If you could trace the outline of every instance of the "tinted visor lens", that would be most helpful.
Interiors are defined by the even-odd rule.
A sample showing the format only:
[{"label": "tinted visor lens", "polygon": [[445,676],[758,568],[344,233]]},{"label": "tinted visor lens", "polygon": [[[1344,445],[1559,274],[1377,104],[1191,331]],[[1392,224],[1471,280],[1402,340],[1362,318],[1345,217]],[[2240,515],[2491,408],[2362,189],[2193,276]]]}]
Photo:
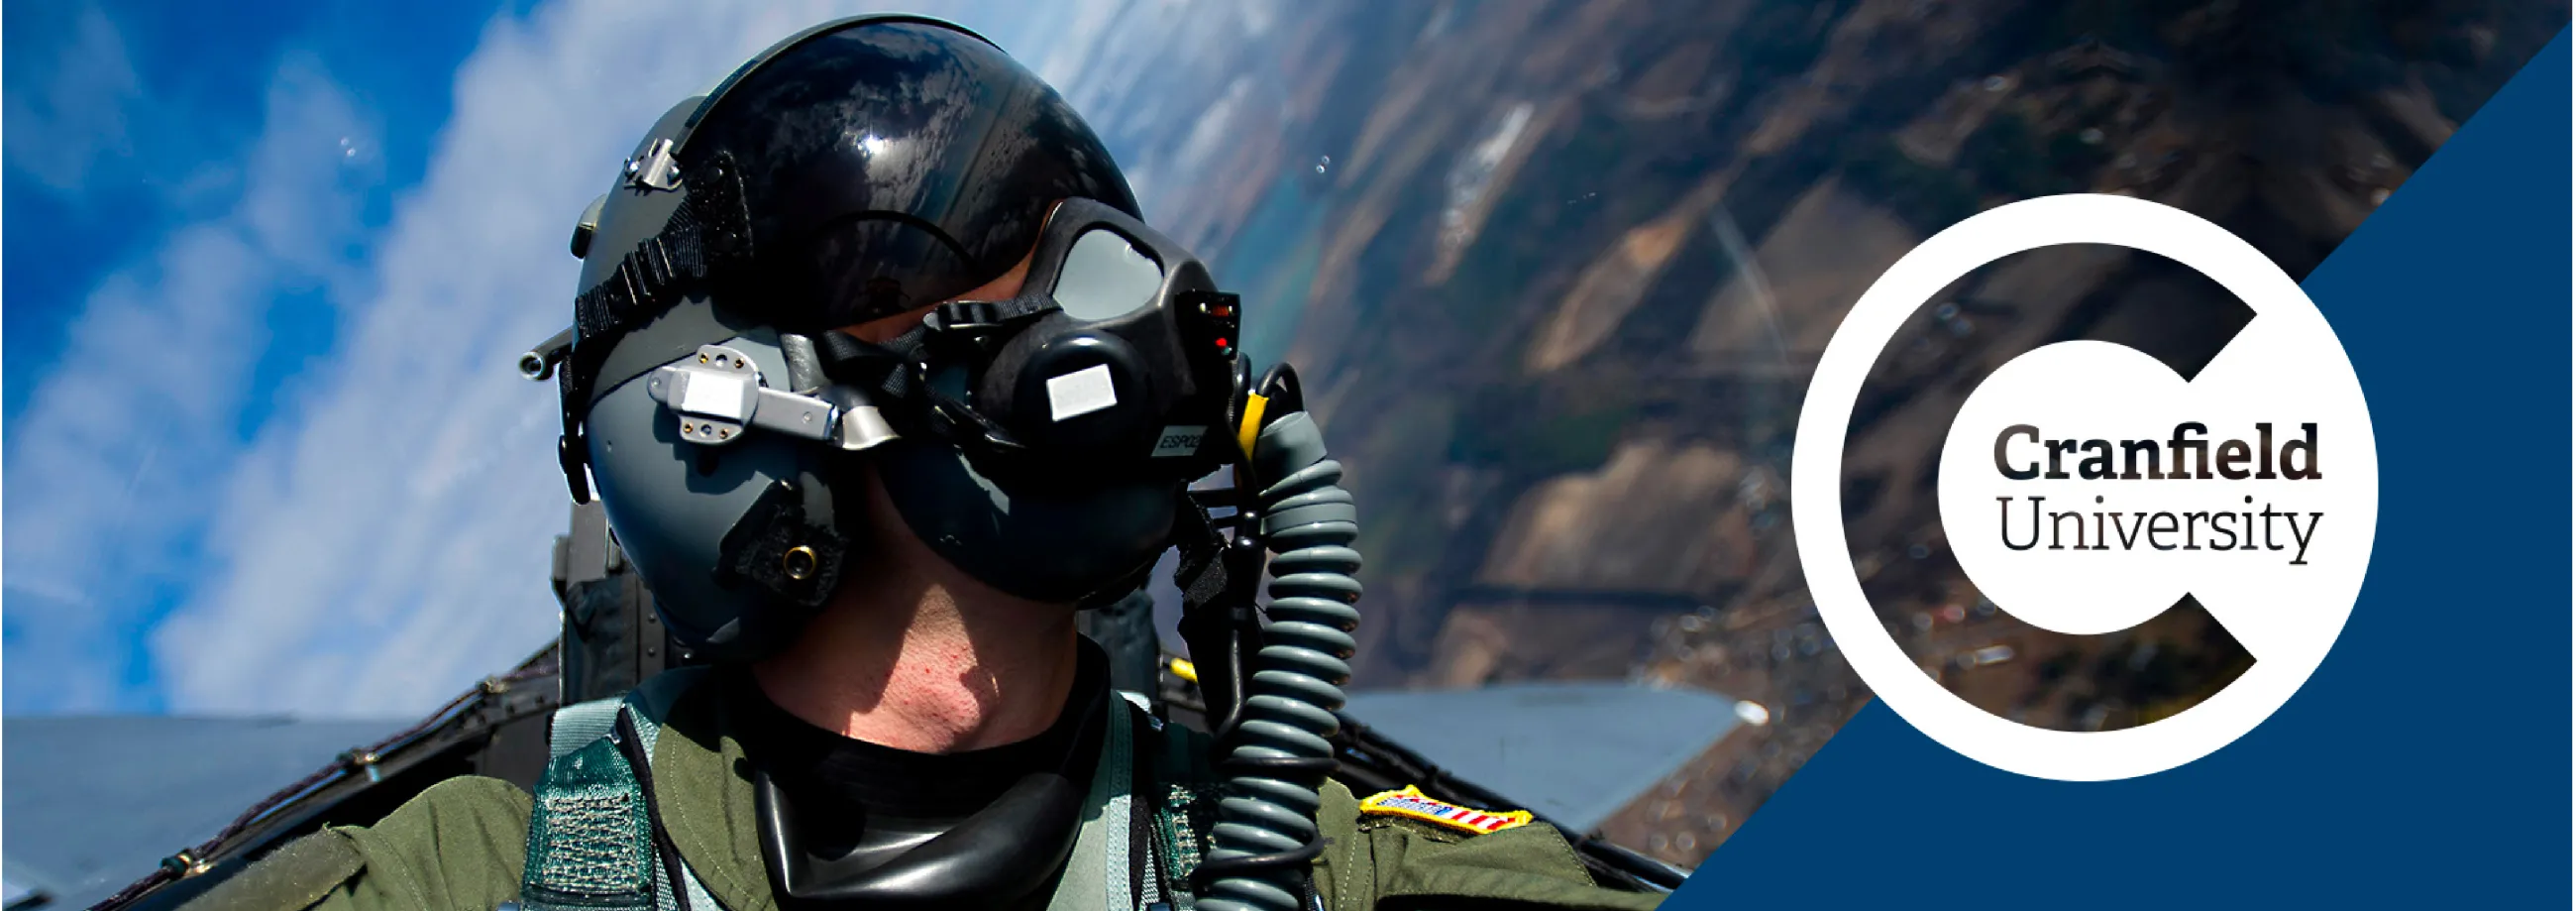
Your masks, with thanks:
[{"label": "tinted visor lens", "polygon": [[997,278],[1002,270],[972,263],[942,233],[899,216],[878,214],[837,224],[814,238],[812,254],[816,262],[834,267],[816,270],[818,313],[795,313],[796,322],[811,322],[815,328],[838,328],[897,314],[954,297]]},{"label": "tinted visor lens", "polygon": [[1133,215],[1134,198],[1098,139],[1056,92],[990,44],[952,28],[916,22],[876,22],[816,34],[755,63],[713,102],[687,143],[686,156],[729,153],[740,165],[761,287],[729,305],[758,313],[783,328],[831,329],[892,315],[961,294],[1002,275],[1031,251],[1048,209],[1063,198],[1094,198]]}]

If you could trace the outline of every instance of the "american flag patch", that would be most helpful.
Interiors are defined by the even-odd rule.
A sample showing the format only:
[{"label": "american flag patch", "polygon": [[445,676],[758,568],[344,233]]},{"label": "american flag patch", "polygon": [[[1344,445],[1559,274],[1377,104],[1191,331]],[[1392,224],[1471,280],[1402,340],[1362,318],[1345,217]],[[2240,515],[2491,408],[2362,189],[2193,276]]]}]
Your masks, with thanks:
[{"label": "american flag patch", "polygon": [[1478,810],[1449,803],[1425,796],[1414,786],[1408,786],[1399,791],[1382,792],[1360,801],[1361,813],[1414,818],[1476,833],[1490,833],[1525,825],[1533,820],[1533,814],[1523,810],[1505,811]]}]

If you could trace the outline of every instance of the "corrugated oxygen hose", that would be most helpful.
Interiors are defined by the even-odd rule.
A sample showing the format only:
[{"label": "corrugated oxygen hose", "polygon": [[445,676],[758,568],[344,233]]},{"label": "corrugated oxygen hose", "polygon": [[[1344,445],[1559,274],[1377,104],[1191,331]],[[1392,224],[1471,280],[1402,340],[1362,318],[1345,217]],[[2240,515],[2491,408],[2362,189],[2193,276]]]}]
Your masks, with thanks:
[{"label": "corrugated oxygen hose", "polygon": [[1274,479],[1259,494],[1261,533],[1273,555],[1264,643],[1255,656],[1241,719],[1220,769],[1227,777],[1226,798],[1220,801],[1198,907],[1213,911],[1296,911],[1302,905],[1306,868],[1322,850],[1315,819],[1323,777],[1334,767],[1328,738],[1339,729],[1335,713],[1346,701],[1340,686],[1349,680],[1361,586],[1353,576],[1362,561],[1350,545],[1359,531],[1352,495],[1339,486],[1343,468],[1327,457],[1320,432],[1306,412],[1279,417],[1260,431],[1252,456],[1257,479]]}]

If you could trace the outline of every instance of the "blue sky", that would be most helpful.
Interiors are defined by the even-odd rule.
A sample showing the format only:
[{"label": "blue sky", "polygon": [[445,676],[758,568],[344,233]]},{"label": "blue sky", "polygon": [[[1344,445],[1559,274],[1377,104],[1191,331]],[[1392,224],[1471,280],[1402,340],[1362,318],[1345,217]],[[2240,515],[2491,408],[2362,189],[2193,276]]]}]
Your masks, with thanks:
[{"label": "blue sky", "polygon": [[[414,6],[349,2],[248,4],[10,3],[0,17],[6,176],[0,176],[0,295],[10,356],[1,367],[0,712],[288,712],[321,717],[415,713],[542,645],[559,622],[544,576],[567,502],[552,463],[552,393],[514,376],[514,353],[566,324],[576,263],[563,250],[571,223],[653,118],[769,43],[811,23],[865,9],[852,3],[590,0]],[[1262,2],[1191,6],[1171,0],[951,0],[912,5],[982,30],[1065,90],[1101,125],[1150,210],[1167,209],[1210,159],[1205,138],[1241,105],[1221,99],[1242,46],[1276,19]],[[1163,78],[1192,65],[1213,78]]]},{"label": "blue sky", "polygon": [[[272,2],[217,6],[161,3],[13,3],[0,13],[7,95],[8,163],[0,192],[6,222],[24,228],[5,248],[6,331],[26,354],[5,364],[5,417],[18,418],[36,379],[54,366],[53,353],[86,291],[173,228],[225,206],[240,194],[237,164],[263,124],[263,89],[287,55],[306,55],[378,116],[382,145],[372,151],[382,171],[367,201],[368,219],[380,224],[394,188],[418,181],[430,136],[449,114],[449,78],[497,7],[455,3],[426,18],[359,3],[327,8]],[[282,320],[288,332],[327,331],[327,319]]]},{"label": "blue sky", "polygon": [[[375,5],[19,4],[5,6],[4,38],[7,152],[0,202],[7,231],[0,294],[12,355],[0,369],[0,419],[17,428],[37,390],[64,367],[65,344],[92,296],[110,277],[146,262],[179,231],[220,217],[244,199],[247,162],[268,120],[269,85],[287,70],[333,80],[362,113],[352,130],[374,129],[370,143],[339,148],[360,229],[381,228],[396,189],[419,180],[430,135],[448,118],[451,76],[496,8],[457,4],[423,19]],[[82,659],[111,674],[105,693],[20,677],[54,662],[21,659],[26,624],[6,621],[9,710],[63,706],[158,710],[168,706],[142,636],[85,637]],[[309,359],[328,355],[338,321],[322,295],[290,278],[255,321],[269,341],[251,368],[254,387],[287,386]],[[185,540],[170,542],[170,565],[121,595],[141,598],[107,611],[116,626],[150,626],[176,607],[201,561],[201,549]],[[244,396],[231,410],[231,443],[254,440],[285,395]],[[183,460],[155,458],[130,470],[187,474]],[[7,528],[11,538],[46,534],[13,510]],[[362,238],[330,252],[349,264],[365,258]],[[132,340],[138,345],[187,343],[184,337]]]}]

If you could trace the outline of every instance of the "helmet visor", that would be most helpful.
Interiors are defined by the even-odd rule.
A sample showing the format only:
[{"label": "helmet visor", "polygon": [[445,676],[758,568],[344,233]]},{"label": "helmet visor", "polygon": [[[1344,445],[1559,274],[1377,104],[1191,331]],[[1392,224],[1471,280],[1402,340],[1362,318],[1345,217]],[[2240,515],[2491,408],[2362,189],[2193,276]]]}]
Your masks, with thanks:
[{"label": "helmet visor", "polygon": [[972,260],[941,232],[903,216],[875,213],[847,221],[814,237],[810,256],[814,262],[833,264],[836,268],[815,271],[815,295],[805,313],[779,314],[790,322],[810,324],[811,328],[836,328],[897,314],[957,296],[986,283],[1000,274],[989,265]]},{"label": "helmet visor", "polygon": [[888,316],[964,293],[1006,273],[1032,249],[1049,208],[1066,197],[1091,198],[1134,215],[1134,198],[1100,141],[1054,90],[986,41],[950,28],[920,21],[864,23],[814,36],[755,63],[713,102],[686,145],[685,158],[725,151],[739,163],[763,287],[753,299],[723,302],[785,327],[834,328]]}]

